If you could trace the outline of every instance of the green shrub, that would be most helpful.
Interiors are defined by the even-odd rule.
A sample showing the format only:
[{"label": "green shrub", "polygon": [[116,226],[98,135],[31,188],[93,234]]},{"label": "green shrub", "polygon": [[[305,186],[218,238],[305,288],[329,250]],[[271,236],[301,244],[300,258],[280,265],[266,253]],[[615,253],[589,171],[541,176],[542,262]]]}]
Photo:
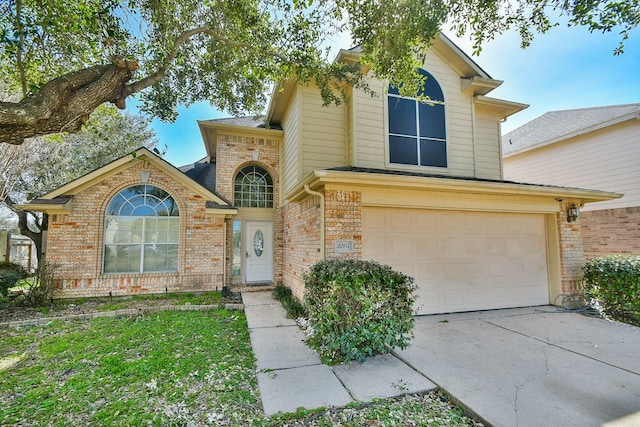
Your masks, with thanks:
[{"label": "green shrub", "polygon": [[596,301],[596,305],[603,314],[612,318],[640,325],[640,256],[614,255],[589,259],[583,268],[585,293],[587,297]]},{"label": "green shrub", "polygon": [[304,306],[292,293],[291,289],[283,285],[277,285],[272,292],[272,296],[277,300],[281,302],[287,313],[287,318],[293,318],[306,317],[307,314]]},{"label": "green shrub", "polygon": [[0,262],[0,295],[7,297],[10,288],[14,287],[19,281],[27,277],[27,271],[20,264],[4,261],[6,262]]},{"label": "green shrub", "polygon": [[309,342],[320,354],[325,362],[332,363],[355,360],[361,361],[368,357],[389,352],[395,347],[406,348],[411,338],[414,321],[413,303],[415,302],[413,279],[384,265],[375,262],[349,259],[320,260],[304,277],[306,290],[305,303],[309,316],[309,323],[315,333]]}]

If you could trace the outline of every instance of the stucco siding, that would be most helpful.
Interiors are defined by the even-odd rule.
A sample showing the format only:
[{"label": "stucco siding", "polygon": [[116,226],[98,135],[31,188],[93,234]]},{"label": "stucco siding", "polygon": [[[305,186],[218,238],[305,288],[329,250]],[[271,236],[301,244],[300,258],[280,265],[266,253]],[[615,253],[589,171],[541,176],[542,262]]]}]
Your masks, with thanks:
[{"label": "stucco siding", "polygon": [[302,177],[306,176],[314,170],[335,167],[344,165],[346,161],[346,112],[344,104],[323,106],[319,90],[315,87],[302,85],[299,89],[301,95],[300,104],[301,140],[299,145],[302,152]]},{"label": "stucco siding", "polygon": [[282,121],[282,126],[284,131],[283,152],[283,171],[282,175],[283,183],[283,194],[295,186],[301,177],[299,166],[298,125],[299,121],[298,112],[298,99],[295,93],[291,100],[286,113]]},{"label": "stucco siding", "polygon": [[640,129],[640,121],[633,120],[583,135],[578,136],[544,147],[504,158],[504,171],[505,179],[518,181],[586,188],[623,193],[623,198],[586,205],[584,211],[640,206]]}]

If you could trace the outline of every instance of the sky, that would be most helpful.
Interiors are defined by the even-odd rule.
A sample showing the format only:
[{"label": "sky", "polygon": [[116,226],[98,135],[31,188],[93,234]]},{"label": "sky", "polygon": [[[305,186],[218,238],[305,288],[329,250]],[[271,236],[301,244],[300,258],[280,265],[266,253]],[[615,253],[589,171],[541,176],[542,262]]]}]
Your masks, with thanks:
[{"label": "sky", "polygon": [[[473,60],[493,78],[505,82],[486,96],[527,104],[529,108],[510,117],[501,125],[504,134],[550,111],[640,102],[640,30],[636,29],[625,43],[625,53],[614,57],[613,52],[618,45],[620,37],[617,33],[590,33],[584,28],[562,26],[553,28],[548,33],[536,36],[529,48],[521,49],[519,35],[512,33],[506,33],[485,44],[480,56],[472,56]],[[187,108],[180,108],[176,123],[162,123],[156,119],[152,123],[152,128],[156,131],[162,152],[166,143],[168,148],[165,159],[177,166],[194,162],[206,156],[197,121],[225,117],[229,117],[226,113],[215,110],[206,103],[199,103]],[[445,34],[471,57],[473,51],[470,39],[455,37],[445,30]],[[337,48],[348,48],[348,40],[337,41]]]}]

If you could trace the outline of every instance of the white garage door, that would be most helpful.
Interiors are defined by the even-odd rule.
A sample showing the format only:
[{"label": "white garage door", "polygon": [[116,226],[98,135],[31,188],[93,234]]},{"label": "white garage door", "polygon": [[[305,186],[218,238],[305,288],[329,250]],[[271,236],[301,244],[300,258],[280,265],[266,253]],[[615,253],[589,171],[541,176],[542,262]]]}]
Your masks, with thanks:
[{"label": "white garage door", "polygon": [[380,208],[363,208],[363,259],[373,259],[388,265],[413,277],[418,288],[417,310],[420,314],[441,313],[549,304],[545,224],[543,215]]}]

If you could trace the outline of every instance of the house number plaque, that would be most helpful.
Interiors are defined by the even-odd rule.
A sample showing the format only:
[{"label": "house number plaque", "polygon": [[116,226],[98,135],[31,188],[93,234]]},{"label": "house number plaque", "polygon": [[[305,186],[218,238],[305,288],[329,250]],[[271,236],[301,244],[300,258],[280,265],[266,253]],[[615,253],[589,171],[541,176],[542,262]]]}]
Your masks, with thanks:
[{"label": "house number plaque", "polygon": [[348,239],[350,240],[335,240],[334,243],[334,249],[335,253],[353,253],[355,250],[354,240],[352,239]]}]

